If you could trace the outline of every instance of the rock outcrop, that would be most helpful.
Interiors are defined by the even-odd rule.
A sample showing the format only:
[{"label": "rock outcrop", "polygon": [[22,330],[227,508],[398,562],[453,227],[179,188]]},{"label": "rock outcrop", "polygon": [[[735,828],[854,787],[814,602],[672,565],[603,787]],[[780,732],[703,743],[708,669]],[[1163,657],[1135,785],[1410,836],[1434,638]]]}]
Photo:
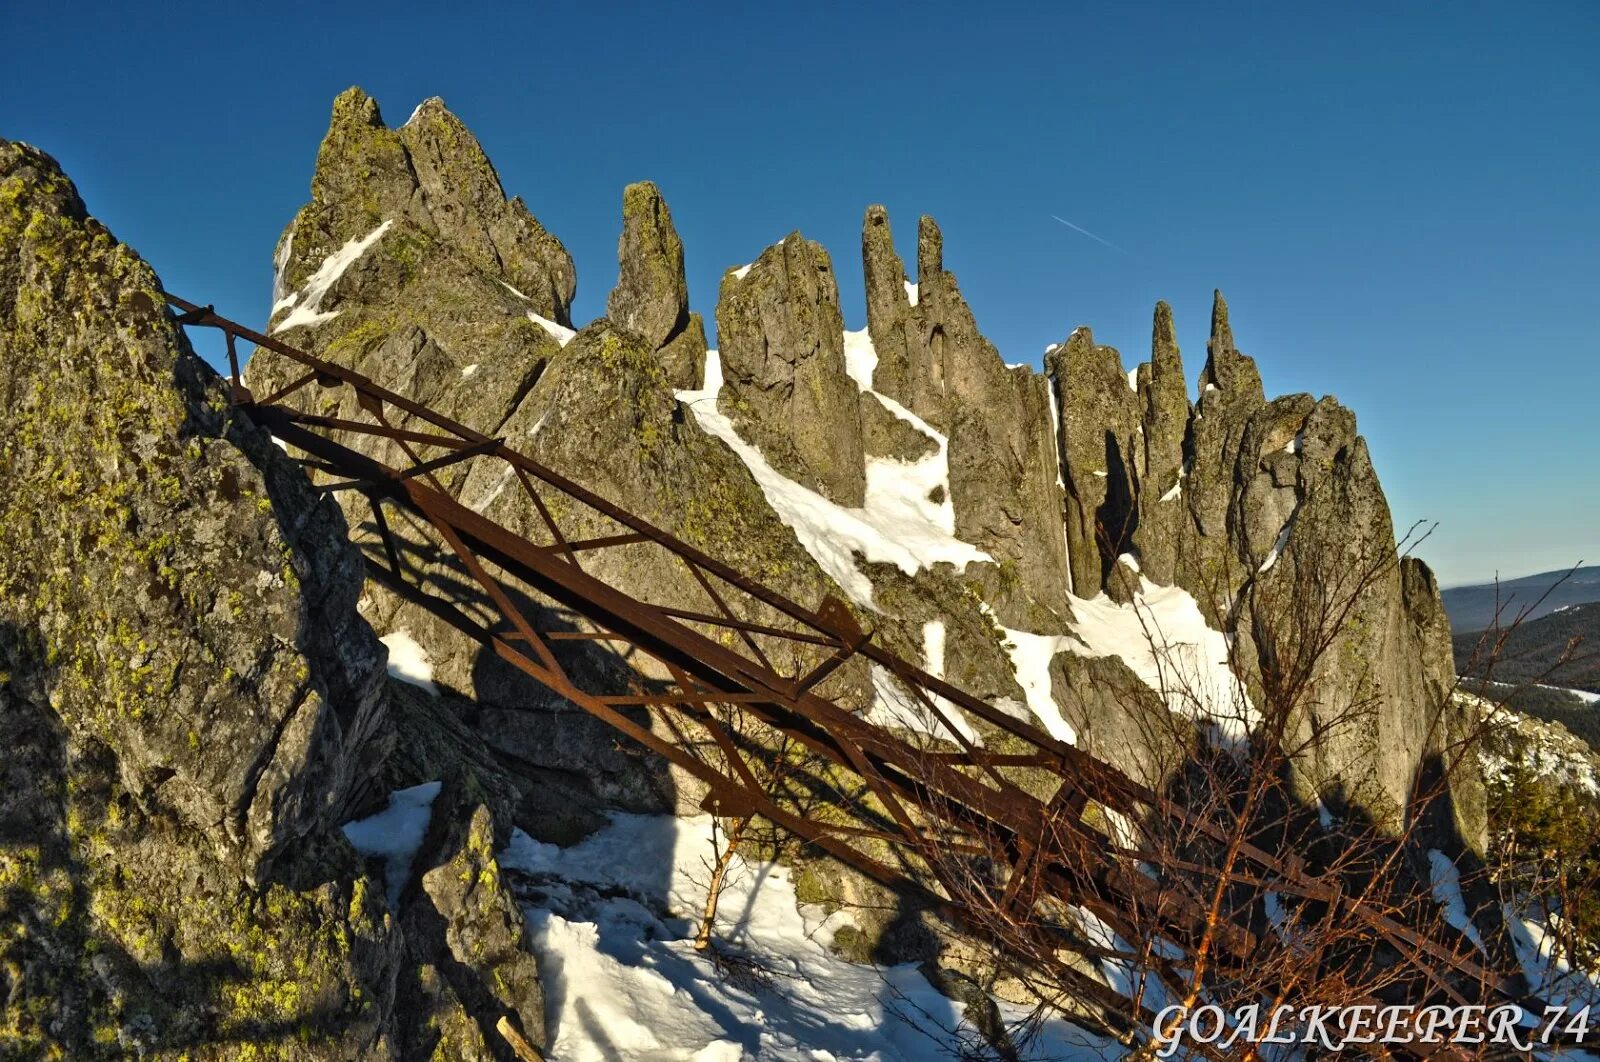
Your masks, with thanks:
[{"label": "rock outcrop", "polygon": [[872,387],[948,435],[949,486],[956,535],[983,548],[1005,569],[1001,585],[1027,587],[1026,594],[1001,593],[993,603],[1003,621],[1021,626],[1059,629],[1066,612],[1066,542],[1061,531],[1058,450],[1051,433],[1051,398],[1043,378],[1021,366],[1007,366],[980,331],[952,273],[944,269],[942,234],[931,217],[919,220],[917,283],[909,283],[894,245],[886,210],[872,205],[864,219],[862,245],[867,291],[868,332],[878,357]]},{"label": "rock outcrop", "polygon": [[615,324],[640,334],[653,349],[660,349],[687,325],[689,312],[683,248],[672,222],[670,211],[655,185],[648,181],[628,185],[623,192],[623,230],[618,242],[619,279],[607,302],[607,315]]},{"label": "rock outcrop", "polygon": [[626,186],[623,196],[623,230],[618,242],[619,278],[607,302],[607,316],[615,325],[638,333],[652,349],[659,351],[669,381],[680,390],[699,387],[706,348],[704,325],[699,315],[690,312],[682,242],[674,227],[667,204],[653,182],[640,182]]},{"label": "rock outcrop", "polygon": [[857,389],[845,371],[843,326],[837,282],[829,255],[820,245],[794,233],[768,248],[750,266],[725,273],[717,309],[719,347],[725,384],[720,402],[742,434],[756,444],[778,470],[843,506],[860,506],[864,499],[865,473]]},{"label": "rock outcrop", "polygon": [[1116,559],[1128,550],[1134,532],[1136,512],[1134,500],[1139,490],[1142,456],[1135,433],[1139,422],[1137,395],[1115,349],[1097,345],[1088,329],[1080,328],[1046,355],[1046,367],[1054,388],[1059,416],[1059,441],[1066,498],[1066,534],[1073,593],[1091,598],[1105,588]]},{"label": "rock outcrop", "polygon": [[403,929],[416,976],[399,985],[399,1022],[403,1058],[433,1058],[444,1052],[453,1058],[490,1061],[517,1057],[498,1025],[506,1020],[519,1038],[534,1044],[548,1043],[544,1017],[544,993],[521,911],[502,881],[494,852],[496,842],[493,818],[471,776],[452,780],[434,801],[432,823],[421,847],[404,905]]},{"label": "rock outcrop", "polygon": [[[341,514],[260,430],[228,411],[224,382],[189,350],[151,269],[93,219],[53,160],[29,146],[0,141],[0,625],[0,724],[14,751],[0,767],[0,969],[5,980],[0,1042],[23,1057],[237,1057],[238,1052],[363,1060],[400,1054],[394,987],[414,969],[381,889],[337,827],[371,800],[396,736],[388,711],[383,647],[355,610],[364,575]],[[541,998],[526,976],[516,989],[521,1006]]]},{"label": "rock outcrop", "polygon": [[1136,523],[1131,536],[1142,570],[1157,584],[1171,584],[1176,576],[1184,510],[1182,495],[1185,466],[1185,434],[1189,418],[1188,390],[1169,305],[1159,301],[1154,314],[1151,361],[1138,370],[1137,384],[1143,451]]},{"label": "rock outcrop", "polygon": [[[299,347],[319,350],[410,399],[421,401],[453,418],[493,431],[511,412],[570,333],[570,305],[576,281],[570,256],[516,198],[506,199],[494,169],[469,131],[436,99],[426,101],[400,129],[387,129],[375,101],[354,88],[339,96],[315,165],[311,200],[299,211],[278,245],[271,334]],[[299,377],[299,368],[279,358],[252,358],[247,383],[263,397]],[[303,401],[317,413],[359,419],[359,411],[337,405],[342,395],[325,397],[308,391]],[[348,434],[342,441],[374,456],[399,459],[393,444]]]}]

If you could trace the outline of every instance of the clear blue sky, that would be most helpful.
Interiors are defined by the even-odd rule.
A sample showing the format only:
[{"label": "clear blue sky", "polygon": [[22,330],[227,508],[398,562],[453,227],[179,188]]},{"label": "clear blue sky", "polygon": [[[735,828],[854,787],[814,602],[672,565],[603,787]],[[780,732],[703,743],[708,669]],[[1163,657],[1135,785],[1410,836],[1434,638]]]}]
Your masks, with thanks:
[{"label": "clear blue sky", "polygon": [[[1201,365],[1211,289],[1227,293],[1240,346],[1259,360],[1269,392],[1333,393],[1357,411],[1400,525],[1426,517],[1442,525],[1422,551],[1449,584],[1600,559],[1600,347],[1594,328],[1600,296],[1600,3],[1342,4],[1124,3],[1001,10],[926,0],[914,5],[505,5],[240,4],[233,13],[177,4],[0,4],[0,136],[34,142],[62,160],[94,212],[154,263],[171,289],[251,323],[265,317],[275,238],[303,200],[333,95],[354,83],[375,95],[395,125],[425,96],[440,95],[478,134],[508,187],[568,246],[579,266],[578,320],[598,315],[613,281],[621,186],[648,177],[664,188],[685,241],[695,307],[711,317],[720,273],[796,227],[833,251],[849,326],[863,323],[858,226],[867,203],[885,202],[908,257],[920,212],[942,222],[947,255],[984,329],[1009,361],[1028,361],[1082,323],[1133,361],[1148,358],[1149,314],[1158,297],[1173,303],[1192,382]],[[1122,254],[1052,221],[1054,213],[1126,250]]]}]

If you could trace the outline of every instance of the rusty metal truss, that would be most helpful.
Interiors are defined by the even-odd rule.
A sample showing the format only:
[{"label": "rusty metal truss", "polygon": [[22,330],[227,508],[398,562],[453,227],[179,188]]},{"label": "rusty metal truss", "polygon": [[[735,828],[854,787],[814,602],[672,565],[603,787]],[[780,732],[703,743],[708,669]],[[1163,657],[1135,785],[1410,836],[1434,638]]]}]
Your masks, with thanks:
[{"label": "rusty metal truss", "polygon": [[[1132,848],[1107,822],[1159,818],[1200,842],[1228,843],[1226,831],[1114,767],[887,651],[836,598],[813,608],[794,602],[512,448],[351,371],[169,295],[179,325],[217,328],[226,337],[233,407],[288,445],[322,492],[359,491],[369,503],[376,535],[365,552],[370,579],[463,632],[509,664],[705,785],[707,807],[726,815],[754,815],[980,935],[996,913],[1028,908],[1040,933],[1059,935],[1040,954],[1058,948],[1095,961],[1143,961],[1182,999],[1218,870],[1170,852]],[[1491,968],[1459,934],[1424,934],[1350,896],[1338,881],[1305,871],[1299,860],[1245,843],[1225,883],[1343,911],[1393,963],[1407,1002],[1516,1002],[1540,1012],[1520,974]],[[859,659],[888,671],[948,737],[918,743],[829,698],[829,679]],[[643,547],[670,555],[705,603],[699,609],[653,604],[594,574],[592,560],[605,551]],[[439,477],[483,461],[499,463],[542,520],[541,542],[511,531],[457,500]],[[781,736],[787,748],[823,763],[835,789],[859,794],[851,816],[808,815],[773,797],[772,741],[750,740],[752,732]],[[494,623],[469,613],[411,573],[386,509],[425,529],[490,604]],[[653,675],[622,691],[586,689],[563,660],[563,642],[615,644],[651,659]],[[1207,978],[1242,976],[1275,941],[1258,912],[1216,929]],[[1065,962],[1053,973],[1126,1030],[1153,1017],[1148,1003],[1128,1000],[1077,964]],[[235,345],[240,339],[294,367],[289,383],[261,398],[242,386]],[[1126,943],[1160,933],[1162,958],[1091,940],[1059,914],[1076,907],[1089,911]],[[313,387],[351,395],[365,419],[314,414],[290,399]],[[578,506],[616,526],[612,534],[572,538],[554,514]],[[951,720],[948,705],[1005,735],[1003,754],[974,745]],[[547,600],[583,621],[580,628],[541,626],[529,599]],[[774,647],[785,644],[810,661],[806,670],[787,674],[773,663]],[[397,468],[355,448],[361,439],[382,440],[405,460]],[[1409,1054],[1450,1054],[1446,1045],[1415,1044]],[[983,872],[952,880],[957,863]]]}]

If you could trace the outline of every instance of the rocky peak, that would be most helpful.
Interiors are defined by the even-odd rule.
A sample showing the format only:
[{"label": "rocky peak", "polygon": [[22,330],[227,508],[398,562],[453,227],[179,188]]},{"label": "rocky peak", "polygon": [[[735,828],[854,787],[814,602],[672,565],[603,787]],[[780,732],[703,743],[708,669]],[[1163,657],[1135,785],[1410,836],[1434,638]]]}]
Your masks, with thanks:
[{"label": "rocky peak", "polygon": [[931,360],[931,353],[922,338],[913,287],[906,276],[903,262],[896,250],[886,209],[879,205],[868,207],[863,223],[861,247],[865,279],[868,334],[878,358],[872,380],[874,389],[908,408],[930,423],[942,423],[943,399],[941,379]]},{"label": "rocky peak", "polygon": [[[470,131],[437,99],[427,101],[397,130],[385,126],[376,102],[356,88],[339,95],[318,158],[310,202],[300,209],[278,246],[276,296],[268,331],[299,347],[356,369],[387,387],[491,433],[508,417],[571,332],[566,326],[576,278],[569,255],[517,199],[506,199],[495,170]],[[298,370],[281,359],[265,356],[252,359],[246,381],[260,395],[289,383]],[[371,437],[349,437],[348,443],[382,458],[397,459],[389,444]],[[325,398],[308,393],[296,401],[336,403],[316,412],[349,417],[356,411],[336,407],[347,395]]]},{"label": "rocky peak", "polygon": [[725,382],[721,402],[745,437],[756,443],[775,467],[844,506],[860,506],[864,500],[865,474],[857,388],[845,370],[844,332],[836,277],[827,250],[796,232],[766,249],[752,265],[724,274],[717,312],[719,347]]},{"label": "rocky peak", "polygon": [[918,233],[918,284],[930,281],[944,272],[942,256],[942,233],[934,218],[924,214],[919,218]]},{"label": "rocky peak", "polygon": [[1200,395],[1190,424],[1188,441],[1189,471],[1185,494],[1196,532],[1210,544],[1191,538],[1186,545],[1186,585],[1204,604],[1226,595],[1226,583],[1238,581],[1236,576],[1223,575],[1229,562],[1225,552],[1210,548],[1227,540],[1227,516],[1233,496],[1239,441],[1248,420],[1265,402],[1261,381],[1253,360],[1238,352],[1233,341],[1226,304],[1219,290],[1215,294],[1207,361],[1200,378]]},{"label": "rocky peak", "polygon": [[1135,504],[1144,450],[1137,437],[1141,418],[1136,395],[1116,349],[1096,344],[1090,329],[1080,327],[1047,355],[1046,364],[1059,411],[1059,444],[1066,497],[1066,533],[1073,593],[1091,598],[1104,589],[1117,557],[1126,552],[1135,530],[1137,512]]},{"label": "rocky peak", "polygon": [[657,350],[686,326],[688,317],[688,296],[682,243],[673,225],[670,212],[656,185],[647,181],[627,185],[623,193],[623,229],[618,243],[619,279],[607,302],[607,314],[614,323],[639,333]]},{"label": "rocky peak", "polygon": [[1257,404],[1264,400],[1261,380],[1253,359],[1237,351],[1231,329],[1227,304],[1221,292],[1215,290],[1210,334],[1207,345],[1207,361],[1202,371],[1199,383],[1202,398],[1212,390],[1221,390],[1245,396]]},{"label": "rocky peak", "polygon": [[[411,207],[418,182],[407,151],[399,136],[385,126],[377,101],[353,86],[335,98],[328,128],[318,152],[311,183],[312,203],[325,207],[307,220],[313,227],[300,234],[302,248],[309,248],[319,236],[331,250],[348,240],[360,237],[386,219],[404,215]],[[295,268],[307,262],[286,262],[286,281],[296,288],[312,270]],[[325,209],[332,204],[346,204],[349,208],[337,211]]]},{"label": "rocky peak", "polygon": [[623,228],[618,242],[619,278],[607,302],[607,315],[613,323],[639,333],[653,349],[659,350],[669,378],[678,388],[698,388],[706,347],[702,317],[689,311],[683,247],[665,200],[651,181],[629,184],[623,192]]},{"label": "rocky peak", "polygon": [[538,313],[564,325],[570,325],[570,304],[575,293],[576,275],[572,261],[563,246],[534,219],[520,198],[507,199],[493,165],[467,127],[436,97],[422,103],[398,132],[415,174],[421,203],[437,232],[486,272],[503,274],[509,284],[524,294]]},{"label": "rocky peak", "polygon": [[1170,584],[1176,576],[1178,544],[1184,507],[1181,498],[1184,475],[1184,441],[1191,413],[1180,351],[1176,341],[1170,305],[1163,301],[1156,304],[1152,329],[1152,361],[1140,366],[1139,393],[1144,456],[1141,488],[1138,495],[1138,517],[1133,539],[1142,569],[1156,583]]},{"label": "rocky peak", "polygon": [[[1046,357],[1047,375],[1007,364],[982,333],[943,257],[943,234],[931,217],[918,220],[915,284],[894,244],[888,214],[880,205],[866,209],[861,236],[868,334],[845,333],[836,278],[826,250],[795,233],[724,276],[717,311],[723,384],[716,406],[732,423],[737,440],[680,409],[673,391],[699,387],[705,351],[702,325],[687,305],[681,243],[659,190],[645,182],[624,191],[618,279],[604,323],[518,351],[523,364],[538,364],[511,389],[480,373],[468,387],[449,383],[468,341],[486,345],[460,323],[526,315],[533,303],[503,289],[522,286],[484,268],[433,220],[424,231],[451,253],[423,253],[417,281],[381,262],[391,231],[350,272],[342,317],[311,328],[310,339],[358,364],[405,363],[415,382],[484,430],[531,435],[540,458],[674,528],[682,510],[699,511],[714,452],[720,479],[738,479],[736,497],[719,499],[718,510],[788,511],[747,478],[722,444],[753,444],[775,471],[849,509],[865,506],[868,460],[914,463],[942,456],[948,489],[928,497],[946,511],[954,536],[990,557],[956,572],[888,573],[866,561],[887,645],[906,627],[913,656],[920,626],[950,617],[953,584],[1008,629],[1050,637],[1075,629],[1073,595],[1127,602],[1151,583],[1186,590],[1215,630],[1238,630],[1242,667],[1256,685],[1281,648],[1255,640],[1256,589],[1289,577],[1289,551],[1335,553],[1351,540],[1378,542],[1386,534],[1353,422],[1335,402],[1294,395],[1268,404],[1254,362],[1236,349],[1225,301],[1218,292],[1198,402],[1192,405],[1169,306],[1154,308],[1150,360],[1129,375],[1118,352],[1080,329]],[[1394,662],[1427,639],[1412,628],[1428,608],[1397,584],[1374,588],[1370,658]],[[367,355],[347,323],[370,303],[425,307],[428,320],[388,330],[387,349]],[[796,547],[783,535],[746,531],[716,547],[756,570],[792,570]],[[951,634],[946,672],[980,686],[999,646]],[[1389,792],[1426,751],[1413,734],[1395,732],[1379,791]],[[491,481],[465,486],[462,498],[511,523],[533,519]],[[1381,713],[1423,695],[1420,674],[1395,672]],[[1084,684],[1063,679],[1053,695],[1065,718],[1084,718]],[[1356,757],[1328,742],[1327,770],[1312,771],[1317,787],[1354,769]],[[665,593],[659,573],[632,569],[615,573],[620,582]],[[398,133],[421,188],[424,153],[405,126]],[[1360,535],[1317,513],[1341,508],[1367,522]],[[802,562],[809,574],[796,596],[813,600],[822,577]],[[477,674],[453,663],[440,668],[467,685]],[[1105,705],[1098,731],[1119,732]],[[868,355],[876,358],[870,379],[857,380]],[[410,201],[398,225],[418,225]],[[449,309],[434,294],[455,284]],[[776,569],[762,562],[768,552],[786,558]]]}]

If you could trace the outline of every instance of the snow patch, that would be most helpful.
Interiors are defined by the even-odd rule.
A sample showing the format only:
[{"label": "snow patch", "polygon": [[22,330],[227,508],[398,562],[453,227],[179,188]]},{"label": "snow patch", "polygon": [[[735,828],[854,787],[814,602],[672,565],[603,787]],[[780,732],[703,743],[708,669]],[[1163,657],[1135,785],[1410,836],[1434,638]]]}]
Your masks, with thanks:
[{"label": "snow patch", "polygon": [[846,372],[862,391],[871,391],[874,374],[878,358],[867,328],[855,331],[845,330],[844,335],[844,355]]},{"label": "snow patch", "polygon": [[[774,511],[821,567],[855,604],[873,608],[871,581],[857,568],[854,554],[859,552],[871,563],[891,563],[908,575],[942,561],[960,568],[971,562],[992,559],[987,553],[954,537],[954,509],[950,499],[946,438],[896,402],[868,389],[885,408],[936,441],[936,452],[913,463],[874,457],[867,462],[864,506],[857,508],[843,507],[782,475],[770,465],[758,448],[742,439],[716,403],[724,379],[717,350],[707,351],[702,389],[676,392],[678,400],[688,406],[700,427],[726,444],[747,467]],[[854,345],[857,372],[867,363],[861,332],[854,341],[847,332],[845,341]],[[937,503],[929,498],[936,492],[943,499]]]},{"label": "snow patch", "polygon": [[1137,385],[1138,365],[1128,370],[1126,376],[1129,389],[1137,394]]},{"label": "snow patch", "polygon": [[1092,657],[1117,656],[1150,688],[1160,694],[1170,711],[1213,723],[1226,742],[1240,743],[1260,720],[1242,684],[1230,668],[1227,636],[1209,627],[1195,599],[1180,587],[1155,585],[1141,576],[1133,601],[1125,605],[1113,601],[1103,592],[1090,600],[1068,595],[1073,616],[1071,645],[1079,645],[1081,654]]},{"label": "snow patch", "polygon": [[[887,669],[873,663],[870,669],[874,698],[866,718],[877,725],[897,727],[952,742],[955,738],[936,714],[930,710]],[[943,620],[932,620],[923,625],[924,670],[938,678],[944,678],[945,644],[946,629]],[[960,709],[943,697],[929,695],[932,702],[966,742],[976,746],[983,745],[981,734],[972,726]]]},{"label": "snow patch", "polygon": [[[1060,444],[1061,432],[1061,416],[1056,378],[1052,375],[1046,375],[1048,406],[1051,419],[1051,451],[1055,458],[1056,470],[1056,487],[1065,495],[1065,487],[1062,473]],[[1070,540],[1067,534],[1066,522],[1063,518],[1060,523],[1062,533],[1064,556],[1066,560],[1066,570],[1071,570],[1071,557]],[[1052,345],[1046,349],[1046,354],[1060,346]],[[1060,501],[1064,505],[1064,496]]]},{"label": "snow patch", "polygon": [[1543,919],[1527,917],[1528,912],[1514,910],[1509,904],[1504,906],[1506,921],[1519,962],[1534,994],[1552,1005],[1565,1006],[1574,1011],[1586,1007],[1600,1007],[1600,980],[1569,963],[1561,939],[1561,918],[1555,911],[1543,911]]},{"label": "snow patch", "polygon": [[753,267],[753,263],[749,263],[732,270],[733,275],[736,280],[743,280],[748,274]]},{"label": "snow patch", "polygon": [[[497,859],[529,903],[524,906],[546,993],[551,1057],[574,1062],[619,1058],[710,1061],[756,1059],[795,1062],[854,1059],[893,1062],[957,1054],[952,1030],[961,1022],[961,1007],[938,993],[912,965],[881,967],[849,963],[828,948],[838,930],[850,924],[848,912],[798,905],[790,869],[734,856],[719,907],[717,946],[760,963],[773,974],[766,984],[735,986],[692,946],[693,920],[684,914],[702,909],[712,826],[710,816],[687,818],[613,814],[610,825],[570,849],[539,843],[518,830]],[[1078,1060],[1121,1056],[1126,1051],[1057,1019],[1047,1022],[1033,1048],[1042,1057]],[[1002,1019],[1010,1024],[1025,1018],[1025,1009],[1001,1002]]]},{"label": "snow patch", "polygon": [[1579,689],[1540,685],[1539,688],[1561,693],[1571,694],[1587,704],[1600,704],[1600,693]]},{"label": "snow patch", "polygon": [[411,635],[408,629],[402,628],[383,636],[380,641],[389,649],[388,674],[397,679],[419,687],[437,696],[439,691],[433,681],[433,669],[427,653]]},{"label": "snow patch", "polygon": [[1005,639],[1002,647],[1010,659],[1015,677],[1023,691],[1027,709],[1052,737],[1069,744],[1076,744],[1076,731],[1064,717],[1053,697],[1049,664],[1058,653],[1084,649],[1083,644],[1073,637],[1065,635],[1045,635],[1003,627],[987,603],[980,602],[979,607],[1003,632]]},{"label": "snow patch", "polygon": [[327,293],[349,267],[377,242],[392,225],[392,220],[387,220],[366,236],[350,240],[338,251],[324,260],[299,292],[287,296],[274,307],[273,314],[292,307],[292,312],[282,321],[269,330],[275,334],[294,327],[319,325],[337,316],[340,311],[321,311],[320,306]]},{"label": "snow patch", "polygon": [[293,230],[292,226],[285,236],[274,258],[274,274],[272,290],[273,307],[272,313],[276,313],[285,306],[285,300],[288,295],[285,282],[285,272],[292,252]]},{"label": "snow patch", "polygon": [[385,860],[385,882],[390,911],[398,911],[400,894],[408,880],[412,864],[425,836],[431,817],[431,807],[441,788],[441,783],[436,781],[392,792],[385,810],[372,816],[344,824],[342,830],[351,843],[363,856],[380,857]]},{"label": "snow patch", "polygon": [[905,291],[910,305],[914,307],[918,305],[919,293],[919,284],[908,281],[904,281],[904,285]]},{"label": "snow patch", "polygon": [[1281,529],[1271,549],[1258,570],[1258,574],[1264,574],[1274,567],[1287,545],[1293,524],[1293,516]]},{"label": "snow patch", "polygon": [[557,340],[559,345],[564,346],[568,344],[576,334],[576,330],[567,327],[546,318],[532,311],[528,311],[526,315],[530,320],[537,324]]},{"label": "snow patch", "polygon": [[[1142,950],[1122,938],[1106,923],[1083,906],[1074,906],[1073,910],[1088,942],[1103,949],[1129,954],[1129,959],[1105,957],[1100,960],[1101,979],[1117,993],[1129,999],[1139,998],[1144,1005],[1157,1012],[1169,1005],[1170,999],[1163,982],[1134,967],[1131,956],[1138,955]],[[1155,954],[1163,954],[1171,950],[1159,939],[1153,942]]]},{"label": "snow patch", "polygon": [[461,377],[465,379],[469,378],[475,374],[481,366],[475,363],[464,367],[461,371]]},{"label": "snow patch", "polygon": [[1488,955],[1481,935],[1469,916],[1461,889],[1459,870],[1452,860],[1440,850],[1430,849],[1428,853],[1430,868],[1430,883],[1433,896],[1442,909],[1446,922],[1466,936],[1481,953]]}]

